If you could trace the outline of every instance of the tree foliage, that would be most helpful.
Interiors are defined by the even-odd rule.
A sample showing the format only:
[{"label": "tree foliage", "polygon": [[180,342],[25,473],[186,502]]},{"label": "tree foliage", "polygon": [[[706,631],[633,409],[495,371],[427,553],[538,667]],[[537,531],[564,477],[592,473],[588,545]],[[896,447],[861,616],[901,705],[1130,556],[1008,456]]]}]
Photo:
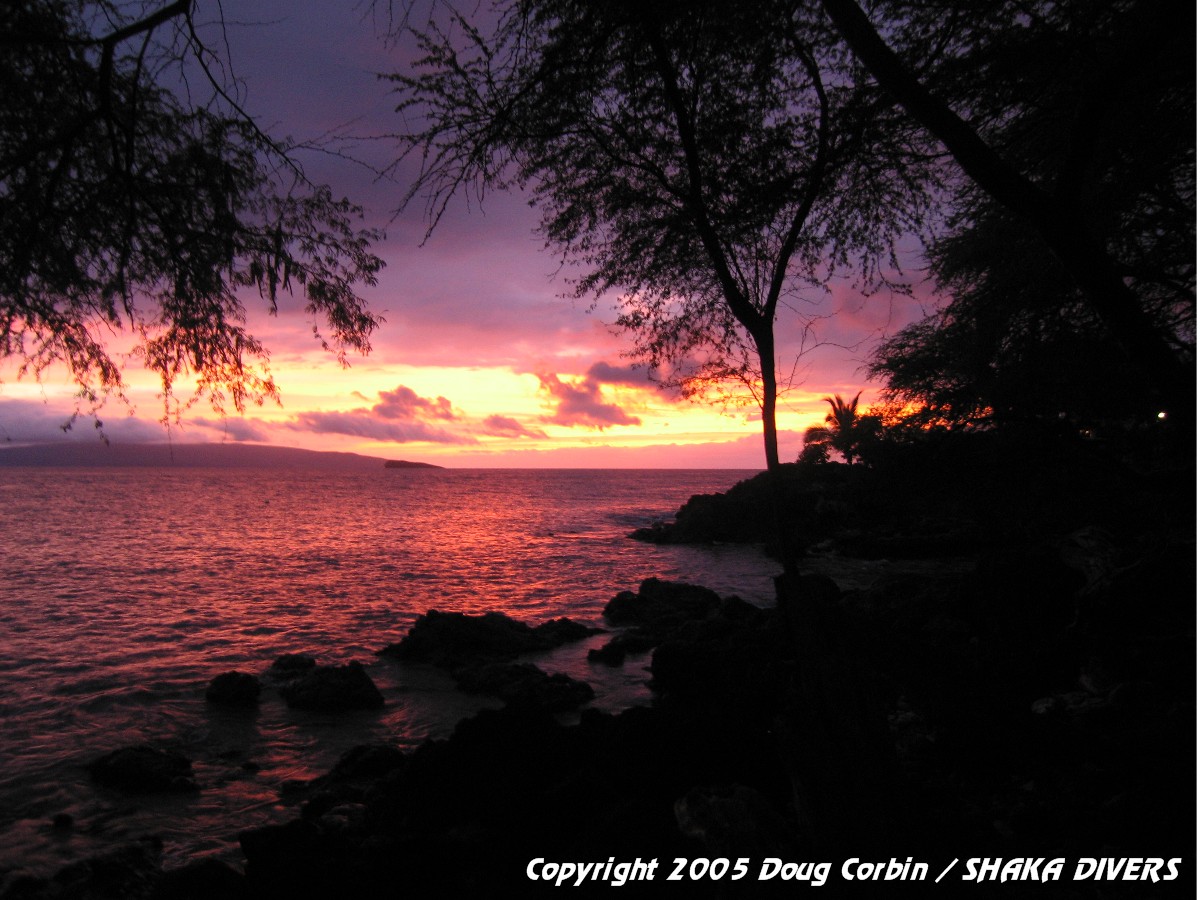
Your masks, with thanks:
[{"label": "tree foliage", "polygon": [[688,391],[731,379],[748,385],[762,406],[767,465],[779,464],[774,414],[778,390],[775,324],[781,309],[800,303],[805,291],[823,291],[832,274],[854,269],[865,283],[877,284],[891,267],[893,243],[920,221],[930,172],[909,154],[905,128],[870,89],[810,4],[784,0],[750,5],[724,1],[644,3],[627,0],[600,4],[566,0],[523,0],[498,6],[498,26],[486,33],[461,15],[417,33],[423,53],[413,74],[394,75],[403,111],[422,123],[403,137],[406,151],[421,156],[422,170],[407,199],[423,198],[433,228],[455,192],[524,187],[542,212],[541,229],[549,244],[583,272],[575,281],[576,296],[596,298],[610,291],[620,293],[619,323],[635,339],[632,354]]},{"label": "tree foliage", "polygon": [[[1068,357],[1082,364],[1075,377],[1086,380],[1090,353],[1107,360],[1121,373],[1141,373],[1138,382],[1148,405],[1166,404],[1189,416],[1194,397],[1195,93],[1194,11],[1141,0],[1062,0],[1034,3],[886,2],[872,6],[873,23],[853,0],[821,0],[840,31],[884,86],[953,155],[967,177],[956,197],[951,232],[932,252],[936,273],[958,305],[910,330],[884,349],[894,358],[917,350],[926,359],[892,366],[898,389],[910,375],[917,395],[940,404],[927,390],[939,379],[931,351],[947,364],[946,390],[976,395],[952,401],[959,408],[1010,404],[993,389],[1011,374],[1055,355],[1055,343],[1075,344]],[[1072,329],[1093,343],[1085,352]],[[1060,363],[1052,378],[1070,375]]]},{"label": "tree foliage", "polygon": [[[1141,313],[1178,359],[1193,360],[1195,339],[1194,48],[1172,14],[1156,3],[1040,4],[1027,18],[974,25],[974,41],[942,65],[939,85],[971,114],[977,128],[1032,182],[1074,216],[1120,274]],[[957,424],[988,418],[999,421],[1065,418],[1081,426],[1153,416],[1165,398],[1154,368],[1125,344],[1059,254],[1017,214],[969,181],[956,193],[950,228],[929,248],[933,272],[949,304],[883,344],[869,370],[886,381],[893,400],[925,404],[934,415]]]},{"label": "tree foliage", "polygon": [[860,413],[858,409],[861,391],[848,402],[836,394],[822,399],[831,407],[824,420],[824,424],[807,429],[804,436],[804,447],[800,455],[800,462],[826,462],[831,451],[837,451],[848,464],[853,464],[859,456],[863,447],[878,436],[881,422],[877,416]]},{"label": "tree foliage", "polygon": [[318,339],[344,361],[347,351],[366,351],[377,321],[356,291],[373,281],[383,262],[369,250],[375,233],[360,226],[360,210],[308,181],[289,154],[290,146],[269,137],[240,108],[228,70],[200,37],[191,0],[158,5],[84,0],[16,0],[0,9],[0,353],[18,361],[20,374],[40,374],[53,363],[67,364],[86,402],[123,390],[121,360],[109,349],[110,337],[123,334],[133,342],[133,355],[160,377],[169,408],[176,383],[194,377],[197,393],[219,406],[229,399],[236,409],[277,396],[263,344],[247,330],[243,294],[258,292],[273,313],[283,293],[299,290]]}]

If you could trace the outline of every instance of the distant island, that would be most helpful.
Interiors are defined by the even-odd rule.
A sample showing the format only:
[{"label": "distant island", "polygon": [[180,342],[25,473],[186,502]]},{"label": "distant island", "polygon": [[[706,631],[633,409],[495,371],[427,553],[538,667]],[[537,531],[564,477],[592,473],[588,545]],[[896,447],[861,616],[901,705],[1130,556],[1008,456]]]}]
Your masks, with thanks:
[{"label": "distant island", "polygon": [[403,460],[386,460],[383,467],[390,469],[397,468],[441,469],[445,467],[427,463]]},{"label": "distant island", "polygon": [[[196,443],[178,444],[156,443],[106,443],[96,441],[68,441],[31,445],[0,447],[0,467],[15,466],[89,468],[128,467],[152,467],[348,471],[377,472],[383,465],[392,463],[379,457],[343,452],[316,451],[267,445],[232,443]],[[400,463],[416,466],[420,463]]]}]

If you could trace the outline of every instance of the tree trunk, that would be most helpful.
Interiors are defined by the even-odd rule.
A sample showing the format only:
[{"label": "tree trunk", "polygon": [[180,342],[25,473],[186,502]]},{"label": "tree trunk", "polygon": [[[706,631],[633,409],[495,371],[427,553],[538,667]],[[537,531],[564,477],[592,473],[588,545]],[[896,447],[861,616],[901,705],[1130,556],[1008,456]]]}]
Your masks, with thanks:
[{"label": "tree trunk", "polygon": [[769,327],[764,335],[754,337],[759,360],[762,382],[762,425],[767,471],[777,473],[780,466],[776,417],[778,386],[775,368],[774,340],[772,331]]},{"label": "tree trunk", "polygon": [[764,377],[764,394],[762,410],[763,422],[762,421],[765,454],[768,471],[777,472],[780,466],[776,417],[776,409],[777,401],[775,384],[772,376],[772,383],[768,386],[766,377]]},{"label": "tree trunk", "polygon": [[762,427],[768,476],[772,483],[769,507],[774,536],[774,550],[787,576],[797,574],[797,548],[789,526],[787,512],[784,506],[786,493],[779,454],[776,415],[778,387],[775,366],[773,328],[767,327],[765,334],[755,335],[755,344],[758,355],[762,381]]},{"label": "tree trunk", "polygon": [[884,88],[891,92],[901,106],[945,145],[966,174],[994,199],[1029,222],[1050,247],[1134,363],[1150,377],[1173,412],[1185,418],[1191,414],[1195,393],[1192,374],[1121,277],[1100,243],[1090,236],[1086,223],[1003,160],[971,126],[930,93],[883,40],[855,0],[822,0],[823,8],[854,53]]}]

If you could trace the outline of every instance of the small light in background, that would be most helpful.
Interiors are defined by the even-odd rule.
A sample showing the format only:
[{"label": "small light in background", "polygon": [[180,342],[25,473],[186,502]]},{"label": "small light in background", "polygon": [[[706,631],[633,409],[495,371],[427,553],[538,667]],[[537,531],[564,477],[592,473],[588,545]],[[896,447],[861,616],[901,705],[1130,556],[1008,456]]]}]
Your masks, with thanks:
[{"label": "small light in background", "polygon": [[1166,411],[1161,411],[1157,413],[1157,417],[1159,420],[1163,420],[1167,418],[1167,414]]}]

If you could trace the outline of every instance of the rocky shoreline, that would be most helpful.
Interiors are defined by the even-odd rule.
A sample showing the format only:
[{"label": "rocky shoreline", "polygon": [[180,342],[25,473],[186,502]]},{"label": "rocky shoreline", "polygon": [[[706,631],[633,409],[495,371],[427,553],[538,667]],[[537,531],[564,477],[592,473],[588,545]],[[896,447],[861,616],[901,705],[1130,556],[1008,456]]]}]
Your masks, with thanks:
[{"label": "rocky shoreline", "polygon": [[[293,820],[240,833],[244,870],[210,858],[164,873],[154,837],[66,868],[49,879],[8,872],[0,898],[130,897],[485,896],[554,890],[554,883],[528,878],[529,861],[660,860],[657,879],[623,885],[625,892],[724,897],[792,895],[801,885],[770,880],[666,882],[666,864],[677,858],[814,860],[985,857],[1180,857],[1185,895],[1195,883],[1195,545],[1193,534],[1139,531],[1118,536],[1098,527],[978,547],[969,572],[883,578],[867,589],[844,591],[823,575],[780,575],[775,608],[765,609],[694,586],[649,579],[611,599],[603,614],[612,636],[588,655],[594,666],[630,665],[627,655],[648,652],[654,705],[610,715],[585,708],[572,726],[560,714],[587,704],[590,686],[524,662],[521,655],[580,640],[596,632],[565,618],[531,626],[497,613],[475,616],[431,611],[379,655],[430,664],[450,672],[460,689],[499,697],[506,705],[461,721],[451,736],[406,753],[385,745],[357,746],[317,780],[284,785],[298,812]],[[266,680],[290,702],[335,709],[375,703],[363,667],[323,667],[307,656],[277,659]],[[94,763],[91,776],[123,790],[195,790],[186,762],[154,748],[127,748]],[[222,673],[210,685],[209,702],[252,706],[264,686],[243,673]],[[1149,886],[1138,882],[1064,883],[1053,897],[1141,897]],[[597,879],[571,891],[609,894],[612,883]],[[1004,896],[1022,896],[1044,886],[1007,884]],[[871,884],[866,895],[904,886]],[[828,893],[856,888],[829,882]]]}]

